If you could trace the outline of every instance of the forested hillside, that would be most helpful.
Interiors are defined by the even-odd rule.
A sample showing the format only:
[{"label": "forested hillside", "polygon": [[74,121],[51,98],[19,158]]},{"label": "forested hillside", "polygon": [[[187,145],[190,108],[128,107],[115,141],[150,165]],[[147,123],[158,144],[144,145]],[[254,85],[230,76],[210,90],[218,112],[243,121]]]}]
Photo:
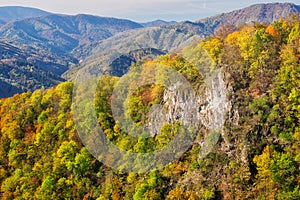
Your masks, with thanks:
[{"label": "forested hillside", "polygon": [[[160,169],[145,173],[120,171],[105,166],[90,154],[87,147],[82,144],[73,120],[72,96],[74,84],[69,82],[60,84],[56,88],[43,91],[38,90],[33,93],[28,92],[0,101],[0,169],[1,199],[186,199],[300,199],[300,79],[299,59],[300,55],[300,20],[297,15],[287,19],[277,21],[271,24],[258,24],[241,27],[237,31],[225,28],[217,34],[187,48],[180,54],[164,55],[140,65],[136,63],[130,67],[131,72],[126,76],[130,78],[140,75],[164,81],[168,78],[162,73],[152,76],[156,65],[175,70],[184,76],[195,92],[196,99],[208,96],[207,101],[200,102],[202,110],[197,107],[191,109],[205,116],[214,116],[207,106],[211,104],[209,95],[204,92],[207,74],[216,70],[220,73],[218,87],[224,82],[223,89],[227,89],[226,98],[228,102],[224,125],[211,133],[205,120],[196,123],[197,130],[195,140],[189,149],[178,159]],[[177,134],[181,134],[183,124],[186,118],[179,116],[171,116],[152,137],[133,137],[131,133],[134,129],[128,128],[129,132],[122,129],[120,123],[114,120],[111,107],[112,94],[115,87],[121,92],[138,85],[135,81],[128,81],[129,87],[122,87],[122,79],[106,75],[100,78],[94,101],[98,121],[108,139],[119,147],[129,152],[145,153],[164,148]],[[153,118],[147,114],[151,111],[151,106],[157,103],[176,107],[174,113],[182,104],[169,102],[168,98],[181,99],[180,93],[170,94],[163,85],[151,83],[130,92],[123,103],[125,118],[131,118],[136,126],[144,126]],[[197,64],[207,62],[203,56],[203,47],[214,62],[206,68]],[[88,118],[81,126],[88,125]],[[209,145],[209,151],[203,153]]]},{"label": "forested hillside", "polygon": [[29,46],[13,43],[11,41],[3,39],[5,40],[0,40],[0,86],[1,90],[0,97],[1,98],[12,96],[16,93],[20,93],[28,91],[33,91],[37,89],[53,87],[62,82],[65,81],[60,75],[67,70],[69,65],[77,61],[72,58],[68,56],[64,56],[48,52],[42,49],[29,47]]}]

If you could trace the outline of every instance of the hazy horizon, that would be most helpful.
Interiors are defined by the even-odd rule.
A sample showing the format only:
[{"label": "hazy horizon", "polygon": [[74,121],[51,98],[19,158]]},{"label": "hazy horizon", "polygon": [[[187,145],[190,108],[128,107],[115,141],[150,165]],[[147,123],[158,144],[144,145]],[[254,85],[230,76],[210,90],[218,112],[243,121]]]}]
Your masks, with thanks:
[{"label": "hazy horizon", "polygon": [[[132,20],[138,22],[145,22],[159,19],[169,21],[181,21],[188,20],[193,21],[220,13],[227,12],[249,6],[254,4],[278,2],[283,3],[287,1],[283,0],[272,1],[268,0],[257,0],[253,1],[247,0],[242,2],[237,0],[229,1],[225,1],[213,0],[209,1],[205,0],[159,0],[145,1],[131,0],[127,1],[113,0],[85,0],[87,1],[73,0],[72,2],[66,1],[54,0],[50,2],[44,2],[42,3],[38,0],[13,0],[8,2],[3,0],[0,0],[0,6],[16,6],[31,7],[54,13],[67,14],[73,15],[78,14],[90,14],[100,16],[120,18]],[[292,1],[288,1],[290,3],[299,4],[300,0],[294,0]]]}]

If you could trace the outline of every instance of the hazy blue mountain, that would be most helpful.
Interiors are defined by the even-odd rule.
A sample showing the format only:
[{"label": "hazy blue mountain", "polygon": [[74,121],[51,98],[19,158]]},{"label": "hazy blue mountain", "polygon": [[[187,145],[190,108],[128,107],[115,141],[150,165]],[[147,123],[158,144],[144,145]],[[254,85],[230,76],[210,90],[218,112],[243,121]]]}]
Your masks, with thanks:
[{"label": "hazy blue mountain", "polygon": [[140,24],[143,25],[145,27],[153,27],[163,25],[172,25],[178,23],[175,21],[169,21],[159,20],[158,18],[158,20],[142,23]]},{"label": "hazy blue mountain", "polygon": [[0,28],[0,38],[4,38],[12,40],[15,42],[41,47],[50,51],[57,53],[68,53],[81,44],[102,40],[110,37],[117,33],[137,28],[143,28],[140,24],[127,20],[100,17],[88,15],[78,15],[74,16],[62,15],[50,15],[43,17],[33,18],[15,21],[5,25]]},{"label": "hazy blue mountain", "polygon": [[18,6],[7,6],[3,7],[0,7],[0,24],[6,22],[13,20],[29,18],[35,17],[46,16],[52,14],[50,13],[39,9],[33,8],[24,7]]}]

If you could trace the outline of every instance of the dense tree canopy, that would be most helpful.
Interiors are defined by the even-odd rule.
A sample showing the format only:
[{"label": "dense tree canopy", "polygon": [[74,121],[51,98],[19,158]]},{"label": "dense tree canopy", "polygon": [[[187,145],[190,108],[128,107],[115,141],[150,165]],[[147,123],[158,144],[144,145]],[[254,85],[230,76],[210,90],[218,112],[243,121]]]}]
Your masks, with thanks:
[{"label": "dense tree canopy", "polygon": [[[229,126],[226,121],[224,129],[228,138],[221,138],[210,153],[204,158],[200,157],[201,146],[196,142],[180,159],[169,164],[162,169],[144,173],[127,173],[115,170],[105,166],[92,156],[80,140],[73,121],[71,108],[73,84],[69,82],[63,83],[52,89],[18,94],[11,98],[0,100],[0,199],[184,199],[300,199],[300,46],[300,19],[294,16],[288,19],[276,21],[272,24],[262,24],[248,25],[237,28],[230,26],[226,27],[200,43],[185,49],[182,55],[188,55],[192,62],[188,62],[181,55],[164,55],[153,61],[146,62],[141,67],[139,63],[131,66],[131,72],[128,76],[151,75],[157,64],[163,65],[178,71],[189,81],[196,91],[202,83],[206,72],[217,67],[225,70],[227,83],[233,87],[229,97],[232,102],[232,107],[238,112],[239,118],[237,125]],[[100,78],[94,102],[98,120],[107,138],[121,148],[130,152],[148,152],[163,148],[181,129],[181,122],[163,124],[159,134],[154,137],[133,137],[122,129],[122,125],[114,120],[111,108],[111,97],[114,89],[118,86],[120,78],[105,76]],[[146,84],[136,89],[137,82],[133,81],[124,90],[132,88],[124,100],[125,117],[131,118],[137,127],[141,127],[147,123],[150,105],[163,102],[164,85],[157,83]],[[213,62],[209,69],[199,70],[195,63],[207,62],[200,52],[203,47],[212,58]],[[224,139],[229,141],[231,146],[224,147]],[[204,133],[199,133],[197,139],[203,137]],[[162,75],[156,80],[165,80]],[[134,130],[129,124],[128,130]]]}]

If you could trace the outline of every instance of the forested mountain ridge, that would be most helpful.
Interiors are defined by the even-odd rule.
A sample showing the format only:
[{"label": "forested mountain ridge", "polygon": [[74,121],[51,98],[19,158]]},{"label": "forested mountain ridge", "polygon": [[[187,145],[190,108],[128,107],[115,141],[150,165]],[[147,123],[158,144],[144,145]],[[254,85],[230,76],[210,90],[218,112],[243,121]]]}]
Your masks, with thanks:
[{"label": "forested mountain ridge", "polygon": [[[188,22],[183,22],[176,25],[163,25],[159,27],[152,27],[124,32],[115,35],[105,40],[98,42],[76,49],[76,55],[85,57],[79,65],[75,65],[68,70],[63,76],[71,79],[71,81],[80,69],[83,74],[85,70],[95,73],[93,74],[103,74],[105,70],[114,60],[123,55],[127,55],[131,52],[138,51],[143,51],[147,49],[156,49],[162,52],[171,52],[182,48],[190,44],[195,40],[198,40],[208,34],[205,30],[203,31],[201,25]],[[127,70],[124,68],[122,75],[126,74]]]},{"label": "forested mountain ridge", "polygon": [[178,23],[175,21],[171,21],[157,20],[153,20],[155,21],[145,22],[140,24],[143,25],[145,27],[153,27],[163,25],[170,25]]},{"label": "forested mountain ridge", "polygon": [[[179,115],[187,102],[181,101],[188,98],[186,93],[175,92],[177,83],[168,90],[160,84],[146,84],[139,88],[128,93],[122,104],[126,117],[132,119],[137,126],[149,125],[153,116],[148,116],[152,106],[158,103],[167,108],[167,113],[153,118],[168,119],[152,137],[133,137],[131,132],[127,132],[121,128],[112,113],[112,96],[114,88],[119,88],[121,92],[137,85],[137,76],[169,80],[163,73],[152,73],[157,66],[175,70],[185,78],[196,92],[196,103],[188,105],[201,118],[197,122],[200,128],[191,147],[180,158],[160,169],[145,173],[125,172],[109,168],[98,161],[89,153],[88,146],[83,146],[73,120],[74,107],[71,108],[74,83],[63,83],[52,89],[21,94],[0,101],[0,158],[1,199],[121,199],[292,199],[300,199],[300,118],[299,114],[300,78],[300,20],[296,15],[287,19],[277,21],[271,24],[258,24],[239,27],[239,30],[225,29],[226,34],[211,36],[200,42],[185,48],[180,54],[164,55],[154,60],[131,66],[131,71],[126,75],[129,86],[117,82],[127,80],[118,77],[104,76],[100,77],[93,103],[97,114],[97,119],[107,138],[120,148],[129,152],[144,153],[162,149],[180,132],[185,117]],[[211,119],[210,105],[215,104],[209,94],[210,87],[205,86],[209,72],[215,70],[220,75],[210,81],[219,81],[211,87],[218,90],[225,100],[218,103],[216,107],[227,102],[224,125],[217,130],[209,131],[210,123],[220,121],[219,117]],[[201,65],[207,62],[207,57],[202,55],[205,51],[213,61],[207,66]],[[89,119],[83,119],[82,126],[88,128]]]},{"label": "forested mountain ridge", "polygon": [[223,24],[240,25],[248,23],[257,23],[255,22],[261,23],[265,22],[267,23],[271,23],[275,21],[288,16],[293,13],[300,13],[300,6],[290,3],[268,3],[266,4],[258,4],[254,5],[238,10],[233,11],[228,13],[225,13],[210,17],[203,19],[197,21],[205,24],[213,29],[217,28],[219,25]]},{"label": "forested mountain ridge", "polygon": [[1,20],[3,24],[9,22],[9,21],[18,20],[22,19],[29,18],[37,17],[50,15],[51,13],[44,11],[39,9],[26,7],[16,6],[6,6],[4,7],[0,7],[0,20]]},{"label": "forested mountain ridge", "polygon": [[74,16],[52,14],[47,16],[27,19],[15,21],[0,27],[0,38],[8,39],[18,43],[41,47],[51,52],[66,54],[70,52],[79,45],[95,41],[99,41],[110,37],[119,32],[137,28],[143,28],[140,24],[127,20],[108,18],[82,14]]},{"label": "forested mountain ridge", "polygon": [[[98,73],[111,75],[114,76],[121,77],[126,74],[134,63],[148,61],[146,60],[151,60],[159,56],[167,53],[166,51],[162,51],[154,48],[148,47],[143,48],[138,48],[127,53],[127,51],[122,54],[117,52],[115,56],[112,52],[107,54],[105,52],[103,55],[99,54],[99,56],[94,56],[97,58],[90,58],[87,63],[81,65],[86,67],[85,68],[92,71],[96,74]],[[63,74],[63,77],[68,80],[72,80],[80,69],[79,65],[75,65],[68,70],[68,71]],[[94,63],[94,64],[89,65],[88,63]],[[100,59],[102,62],[101,64]],[[122,45],[122,43],[119,44]]]},{"label": "forested mountain ridge", "polygon": [[161,55],[165,54],[167,53],[153,48],[150,48],[146,49],[139,49],[120,56],[114,60],[109,64],[109,68],[107,72],[104,73],[109,75],[114,76],[120,77],[127,73],[132,65],[135,63],[140,62],[144,62],[148,60],[152,60]]}]

